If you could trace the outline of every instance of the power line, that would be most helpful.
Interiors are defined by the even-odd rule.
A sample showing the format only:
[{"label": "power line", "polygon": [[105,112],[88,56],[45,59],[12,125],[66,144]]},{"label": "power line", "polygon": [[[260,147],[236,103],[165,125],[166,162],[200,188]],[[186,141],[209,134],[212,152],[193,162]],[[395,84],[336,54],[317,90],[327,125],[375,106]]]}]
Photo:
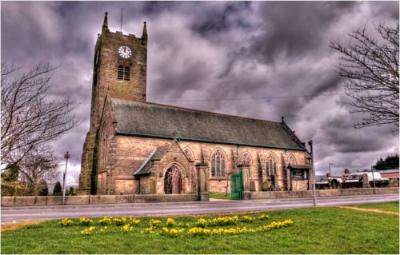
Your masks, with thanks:
[{"label": "power line", "polygon": [[[317,94],[311,94],[307,95],[297,95],[277,96],[269,96],[261,97],[241,98],[223,98],[203,99],[194,99],[174,98],[163,98],[155,97],[157,98],[152,98],[153,100],[170,101],[202,101],[206,102],[213,101],[226,101],[253,100],[277,100],[281,99],[298,98],[304,98],[315,97],[319,95]],[[338,92],[337,91],[334,91],[330,92],[326,92],[320,94],[338,94]]]}]

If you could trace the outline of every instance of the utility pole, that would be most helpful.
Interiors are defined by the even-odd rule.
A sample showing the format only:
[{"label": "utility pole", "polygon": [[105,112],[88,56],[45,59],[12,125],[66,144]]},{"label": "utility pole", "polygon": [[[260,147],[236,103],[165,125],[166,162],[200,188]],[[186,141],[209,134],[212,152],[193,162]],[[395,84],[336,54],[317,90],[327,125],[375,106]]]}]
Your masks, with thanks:
[{"label": "utility pole", "polygon": [[312,176],[311,175],[312,185],[311,184],[312,189],[313,203],[314,207],[316,207],[316,200],[315,183],[315,173],[314,162],[313,147],[313,143],[311,139],[308,143],[310,147],[311,161],[312,162],[311,166],[311,170]]},{"label": "utility pole", "polygon": [[65,203],[65,196],[66,180],[67,168],[68,160],[70,157],[70,155],[68,151],[64,154],[64,158],[66,162],[65,165],[65,170],[63,176],[63,185],[62,190],[63,188],[62,199],[62,205],[66,204]]},{"label": "utility pole", "polygon": [[335,165],[333,163],[329,163],[329,176],[332,176],[331,171],[331,166]]},{"label": "utility pole", "polygon": [[375,187],[376,189],[375,184],[375,180],[374,167],[371,167],[372,176],[373,182],[373,193],[376,194],[376,192]]}]

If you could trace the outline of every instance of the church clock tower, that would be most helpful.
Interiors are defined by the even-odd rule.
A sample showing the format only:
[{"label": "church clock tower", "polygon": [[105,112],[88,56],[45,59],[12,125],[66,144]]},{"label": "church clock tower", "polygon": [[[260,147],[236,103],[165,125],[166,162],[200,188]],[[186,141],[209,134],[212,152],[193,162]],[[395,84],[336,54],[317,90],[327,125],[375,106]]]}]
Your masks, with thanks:
[{"label": "church clock tower", "polygon": [[79,180],[79,185],[81,193],[86,194],[96,194],[96,185],[97,139],[100,120],[104,107],[106,98],[109,97],[142,102],[146,102],[146,73],[147,51],[147,42],[148,38],[146,24],[144,23],[142,35],[139,39],[132,34],[126,35],[119,31],[111,32],[108,27],[108,17],[106,12],[105,15],[101,34],[99,34],[96,42],[93,66],[93,75],[90,124],[90,128],[85,140],[82,157],[81,172]]}]

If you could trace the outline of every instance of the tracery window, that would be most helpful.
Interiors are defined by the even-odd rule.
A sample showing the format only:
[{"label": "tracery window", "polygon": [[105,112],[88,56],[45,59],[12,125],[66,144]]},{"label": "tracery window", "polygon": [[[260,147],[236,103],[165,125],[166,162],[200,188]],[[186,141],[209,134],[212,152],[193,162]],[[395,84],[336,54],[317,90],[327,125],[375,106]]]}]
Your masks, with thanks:
[{"label": "tracery window", "polygon": [[125,66],[120,65],[119,67],[118,65],[118,69],[117,78],[120,80],[130,80],[130,68],[127,66],[123,67]]},{"label": "tracery window", "polygon": [[275,161],[271,158],[267,161],[267,176],[274,176],[276,172],[276,165]]},{"label": "tracery window", "polygon": [[211,162],[211,176],[214,177],[221,177],[225,175],[225,160],[223,154],[218,150],[213,154]]},{"label": "tracery window", "polygon": [[288,161],[288,165],[294,166],[292,165],[297,165],[296,159],[295,159],[293,155],[290,155]]},{"label": "tracery window", "polygon": [[243,156],[242,163],[244,165],[250,165],[250,155],[247,153],[246,152]]}]

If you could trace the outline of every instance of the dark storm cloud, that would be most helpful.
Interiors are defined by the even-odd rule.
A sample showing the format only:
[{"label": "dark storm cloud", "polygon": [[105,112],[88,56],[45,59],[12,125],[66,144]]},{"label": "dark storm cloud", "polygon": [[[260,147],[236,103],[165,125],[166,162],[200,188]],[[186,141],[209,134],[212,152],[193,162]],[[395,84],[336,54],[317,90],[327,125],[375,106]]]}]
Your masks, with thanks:
[{"label": "dark storm cloud", "polygon": [[119,30],[121,7],[124,14],[123,32],[140,36],[143,22],[147,20],[149,36],[147,96],[150,101],[206,110],[279,121],[282,115],[302,140],[315,139],[317,170],[324,170],[331,161],[338,168],[366,168],[377,158],[397,151],[398,129],[378,127],[359,130],[352,129],[352,125],[360,116],[349,114],[348,99],[343,92],[344,82],[336,73],[337,57],[328,46],[330,41],[348,42],[347,34],[366,25],[371,28],[380,23],[393,24],[398,22],[398,2],[28,2],[3,2],[2,7],[2,61],[29,67],[41,61],[48,61],[59,66],[53,77],[52,97],[57,98],[71,97],[78,104],[74,113],[81,122],[75,129],[54,144],[54,149],[61,159],[64,152],[68,149],[73,156],[71,160],[76,173],[80,171],[80,159],[84,138],[89,127],[89,116],[91,93],[93,50],[95,41],[100,30],[105,10],[109,12],[109,26],[112,31]]},{"label": "dark storm cloud", "polygon": [[259,60],[268,63],[274,60],[282,54],[292,59],[307,54],[318,49],[325,31],[345,12],[352,10],[354,4],[339,4],[327,2],[316,2],[312,3],[306,2],[281,2],[273,4],[261,4],[258,13],[263,21],[262,34],[255,38],[252,46],[254,54]]},{"label": "dark storm cloud", "polygon": [[242,2],[240,3],[236,3],[228,4],[222,9],[215,9],[210,11],[205,15],[200,16],[195,22],[192,27],[193,30],[205,36],[212,36],[225,30],[227,30],[233,27],[238,27],[246,29],[250,27],[250,26],[245,19],[237,19],[235,14],[242,12],[249,8],[250,4],[249,2]]},{"label": "dark storm cloud", "polygon": [[385,148],[387,142],[378,138],[384,136],[389,131],[386,127],[380,128],[371,129],[366,132],[361,132],[353,128],[354,124],[353,119],[347,118],[347,114],[339,114],[327,119],[321,123],[321,126],[324,130],[325,142],[336,148],[337,152],[347,153],[352,152],[363,152],[376,151]]}]

